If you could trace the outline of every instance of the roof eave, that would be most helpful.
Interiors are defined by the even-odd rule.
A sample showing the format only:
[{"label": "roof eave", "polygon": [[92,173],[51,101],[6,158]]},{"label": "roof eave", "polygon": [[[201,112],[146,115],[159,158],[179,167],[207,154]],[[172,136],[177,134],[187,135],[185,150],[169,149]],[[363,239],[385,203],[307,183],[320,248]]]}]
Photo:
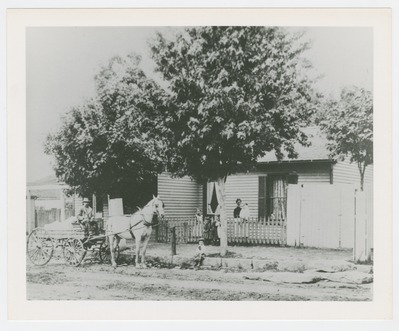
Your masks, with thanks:
[{"label": "roof eave", "polygon": [[335,163],[336,161],[332,159],[320,159],[302,160],[296,160],[292,159],[294,160],[290,160],[272,161],[268,161],[256,162],[259,164],[273,164],[290,163]]}]

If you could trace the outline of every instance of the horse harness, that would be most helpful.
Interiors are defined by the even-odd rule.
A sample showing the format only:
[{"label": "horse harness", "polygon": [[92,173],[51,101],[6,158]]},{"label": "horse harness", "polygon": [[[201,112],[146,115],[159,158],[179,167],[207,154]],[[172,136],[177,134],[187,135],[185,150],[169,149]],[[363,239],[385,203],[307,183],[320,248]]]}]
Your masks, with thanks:
[{"label": "horse harness", "polygon": [[[151,226],[154,227],[159,226],[159,224],[153,225],[152,222],[150,222],[146,221],[145,215],[140,211],[140,215],[141,215],[143,219],[135,224],[130,226],[128,230],[132,237],[133,239],[134,237],[134,235],[132,229],[138,225],[138,224],[143,223],[143,229],[146,225],[147,227]],[[113,234],[117,236],[118,234],[123,232],[127,230],[125,230],[121,232]],[[154,212],[152,220],[154,218],[155,214]],[[133,216],[133,214],[129,216]]]},{"label": "horse harness", "polygon": [[[150,226],[155,227],[160,225],[158,224],[154,225],[146,220],[143,213],[139,213],[142,215],[143,219],[136,223],[130,226],[128,230],[132,237],[133,239],[134,237],[134,235],[132,229],[136,227],[138,225],[142,223],[144,224],[143,229],[146,226]],[[127,230],[125,230],[115,234],[114,235],[118,236],[118,234],[123,232]]]}]

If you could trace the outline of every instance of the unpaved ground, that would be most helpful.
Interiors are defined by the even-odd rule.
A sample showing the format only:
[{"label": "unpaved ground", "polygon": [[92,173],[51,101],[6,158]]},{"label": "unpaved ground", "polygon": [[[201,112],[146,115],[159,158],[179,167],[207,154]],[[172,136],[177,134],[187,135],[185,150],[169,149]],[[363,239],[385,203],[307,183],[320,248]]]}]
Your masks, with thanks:
[{"label": "unpaved ground", "polygon": [[[164,266],[145,269],[138,269],[131,265],[122,264],[115,269],[108,265],[103,265],[94,260],[87,259],[81,267],[71,267],[64,264],[63,260],[56,257],[47,265],[42,267],[34,266],[27,261],[27,298],[35,300],[254,300],[277,301],[361,301],[372,300],[372,283],[362,284],[343,280],[325,280],[319,277],[308,277],[307,270],[301,273],[295,273],[242,271],[225,269],[215,270],[197,270],[174,268],[168,268]],[[286,250],[284,256],[293,253],[292,260],[305,258],[305,256],[298,256],[295,251]],[[328,259],[329,255],[320,251],[321,256]],[[331,259],[338,259],[336,254],[331,252]],[[337,252],[347,257],[348,253]],[[273,248],[281,253],[283,249]],[[300,255],[304,252],[298,250]],[[269,249],[268,254],[273,252]]]}]

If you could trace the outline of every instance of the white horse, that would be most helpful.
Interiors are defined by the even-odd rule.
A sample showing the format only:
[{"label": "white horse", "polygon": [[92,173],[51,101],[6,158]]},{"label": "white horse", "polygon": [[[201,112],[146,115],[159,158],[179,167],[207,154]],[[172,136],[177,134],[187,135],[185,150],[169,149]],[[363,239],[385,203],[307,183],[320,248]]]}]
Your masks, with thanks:
[{"label": "white horse", "polygon": [[117,248],[122,237],[124,239],[134,238],[136,245],[135,255],[136,267],[142,267],[139,263],[139,255],[141,249],[141,262],[143,267],[145,267],[145,254],[152,230],[152,221],[155,214],[162,219],[164,216],[164,205],[160,198],[153,196],[153,199],[142,209],[129,216],[111,216],[108,220],[106,226],[106,234],[108,238],[111,256],[111,262],[113,267],[116,267],[115,256],[116,246]]}]

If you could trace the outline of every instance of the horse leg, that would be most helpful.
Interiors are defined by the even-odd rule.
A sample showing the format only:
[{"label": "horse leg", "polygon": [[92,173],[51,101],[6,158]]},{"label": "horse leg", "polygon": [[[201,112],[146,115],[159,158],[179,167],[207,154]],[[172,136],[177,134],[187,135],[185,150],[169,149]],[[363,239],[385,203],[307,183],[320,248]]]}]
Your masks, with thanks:
[{"label": "horse leg", "polygon": [[136,247],[135,252],[136,256],[135,257],[136,267],[138,268],[140,267],[139,260],[140,250],[141,236],[140,238],[137,234],[135,240]]},{"label": "horse leg", "polygon": [[142,263],[144,267],[146,267],[145,262],[145,256],[147,247],[150,237],[148,234],[144,239],[143,241],[142,254]]},{"label": "horse leg", "polygon": [[111,257],[111,263],[114,268],[116,268],[115,256],[114,239],[114,235],[110,235],[109,237],[108,235],[109,242],[109,246]]}]

